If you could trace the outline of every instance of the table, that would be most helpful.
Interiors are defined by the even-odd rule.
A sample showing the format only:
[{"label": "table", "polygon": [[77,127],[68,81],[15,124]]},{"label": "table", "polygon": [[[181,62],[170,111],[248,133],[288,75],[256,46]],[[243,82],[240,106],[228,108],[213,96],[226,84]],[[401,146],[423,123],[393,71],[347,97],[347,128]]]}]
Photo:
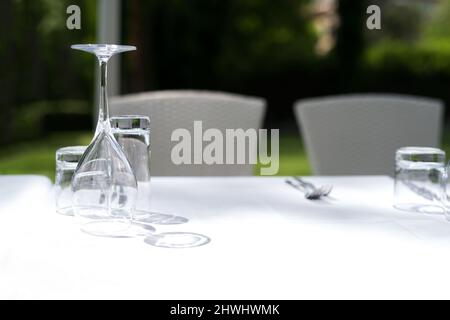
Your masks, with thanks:
[{"label": "table", "polygon": [[171,226],[155,226],[158,231],[189,231],[207,235],[213,240],[205,246],[186,249],[168,249],[149,246],[141,238],[117,239],[94,237],[80,232],[73,218],[59,215],[54,212],[51,180],[40,176],[0,176],[0,298],[77,299],[255,299],[450,298],[450,225],[442,215],[426,215],[400,212],[391,207],[393,182],[391,178],[382,176],[336,177],[309,177],[314,184],[334,184],[332,198],[325,201],[307,201],[299,191],[284,183],[284,177],[154,177],[152,182],[154,210],[184,216],[190,223]]}]

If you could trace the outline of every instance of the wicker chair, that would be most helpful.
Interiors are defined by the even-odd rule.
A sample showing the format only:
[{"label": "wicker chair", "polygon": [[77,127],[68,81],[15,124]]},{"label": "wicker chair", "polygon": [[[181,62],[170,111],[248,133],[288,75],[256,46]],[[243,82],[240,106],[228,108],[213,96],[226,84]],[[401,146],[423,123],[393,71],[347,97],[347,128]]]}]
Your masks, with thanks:
[{"label": "wicker chair", "polygon": [[314,174],[323,175],[370,175],[374,174],[393,175],[394,171],[394,156],[397,148],[405,146],[422,146],[439,147],[441,133],[443,110],[443,103],[437,100],[421,97],[385,94],[363,94],[361,95],[350,95],[334,96],[301,100],[295,103],[294,109]]},{"label": "wicker chair", "polygon": [[158,176],[216,176],[239,175],[252,175],[254,166],[250,164],[204,164],[176,165],[171,160],[171,149],[177,143],[171,141],[172,132],[179,128],[186,128],[194,138],[193,127],[194,121],[202,120],[203,132],[209,128],[218,128],[225,137],[225,129],[234,129],[241,128],[245,130],[250,128],[259,129],[262,124],[266,104],[264,99],[226,93],[203,91],[190,91],[174,90],[133,94],[112,98],[110,104],[111,116],[133,114],[150,116],[151,122],[151,174]]}]

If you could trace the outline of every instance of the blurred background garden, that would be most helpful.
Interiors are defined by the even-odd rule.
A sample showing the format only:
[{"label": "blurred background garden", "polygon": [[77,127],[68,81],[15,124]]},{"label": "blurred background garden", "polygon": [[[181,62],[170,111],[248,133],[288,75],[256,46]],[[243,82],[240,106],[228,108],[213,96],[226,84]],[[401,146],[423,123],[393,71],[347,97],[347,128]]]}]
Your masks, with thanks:
[{"label": "blurred background garden", "polygon": [[[121,61],[120,94],[169,89],[200,89],[224,91],[263,97],[268,101],[265,128],[280,128],[280,175],[308,175],[310,170],[292,110],[293,102],[302,98],[345,93],[376,92],[411,94],[438,98],[450,106],[450,0],[379,0],[361,1],[339,0],[149,0],[128,0],[121,3],[121,43],[135,45],[139,50],[122,56]],[[89,144],[92,135],[95,113],[95,61],[93,56],[72,51],[70,45],[76,43],[96,43],[98,36],[99,2],[91,0],[1,0],[0,5],[0,106],[1,128],[0,174],[41,174],[54,177],[54,155],[57,148],[69,145]],[[371,3],[381,7],[382,30],[366,29],[367,7]],[[68,30],[66,26],[66,8],[73,3],[81,8],[81,30]],[[450,153],[450,131],[445,129],[443,148]]]}]

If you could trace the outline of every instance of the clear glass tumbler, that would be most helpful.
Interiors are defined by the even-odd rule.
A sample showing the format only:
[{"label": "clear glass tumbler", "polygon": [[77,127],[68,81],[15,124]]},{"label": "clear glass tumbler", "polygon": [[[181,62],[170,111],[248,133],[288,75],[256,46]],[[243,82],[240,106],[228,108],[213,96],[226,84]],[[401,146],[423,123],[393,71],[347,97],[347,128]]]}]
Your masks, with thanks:
[{"label": "clear glass tumbler", "polygon": [[71,180],[79,161],[86,149],[86,146],[71,146],[58,149],[56,152],[56,165],[55,188],[56,210],[59,213],[65,215],[73,216],[72,203],[72,198],[73,194],[71,188]]},{"label": "clear glass tumbler", "polygon": [[397,150],[396,155],[395,181],[394,194],[394,207],[401,210],[425,213],[443,213],[442,201],[443,191],[443,180],[445,176],[445,151],[436,148],[420,147],[405,147]]},{"label": "clear glass tumbler", "polygon": [[119,144],[126,155],[134,172],[137,182],[137,199],[134,213],[134,217],[137,218],[141,215],[145,214],[149,214],[150,210],[150,128],[150,121],[149,117],[137,115],[112,116],[110,121],[113,134]]},{"label": "clear glass tumbler", "polygon": [[137,182],[137,197],[133,218],[134,222],[148,225],[152,224],[169,225],[186,223],[189,219],[179,216],[152,211],[151,200],[151,184],[150,163],[151,159],[150,136],[150,118],[146,116],[136,115],[122,115],[111,117],[110,121],[112,133],[125,154],[135,174]]}]

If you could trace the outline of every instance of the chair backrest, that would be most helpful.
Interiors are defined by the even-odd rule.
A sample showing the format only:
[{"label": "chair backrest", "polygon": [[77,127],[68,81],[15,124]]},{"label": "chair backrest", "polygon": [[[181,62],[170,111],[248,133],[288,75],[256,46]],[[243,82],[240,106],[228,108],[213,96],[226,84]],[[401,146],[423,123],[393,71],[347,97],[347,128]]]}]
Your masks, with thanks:
[{"label": "chair backrest", "polygon": [[[192,153],[194,153],[194,121],[202,121],[202,131],[212,128],[217,128],[222,132],[224,139],[224,160],[225,158],[225,130],[241,128],[245,130],[252,128],[259,129],[262,125],[266,104],[264,99],[227,93],[203,91],[172,90],[174,91],[164,91],[133,94],[115,97],[110,100],[110,109],[111,115],[145,115],[150,117],[151,127],[150,139],[151,147],[151,162],[150,169],[152,175],[161,176],[215,176],[238,175],[253,175],[254,164],[226,164],[193,164],[187,165],[183,164],[177,165],[171,161],[171,149],[178,143],[170,141],[174,129],[184,128],[190,132],[192,139]],[[209,143],[203,143],[204,147]]]},{"label": "chair backrest", "polygon": [[300,100],[295,103],[294,109],[314,174],[325,175],[366,175],[376,174],[393,175],[395,164],[394,158],[396,149],[405,146],[422,146],[439,147],[440,143],[443,111],[443,105],[442,101],[421,97],[386,94],[363,94],[359,95],[346,95]]}]

